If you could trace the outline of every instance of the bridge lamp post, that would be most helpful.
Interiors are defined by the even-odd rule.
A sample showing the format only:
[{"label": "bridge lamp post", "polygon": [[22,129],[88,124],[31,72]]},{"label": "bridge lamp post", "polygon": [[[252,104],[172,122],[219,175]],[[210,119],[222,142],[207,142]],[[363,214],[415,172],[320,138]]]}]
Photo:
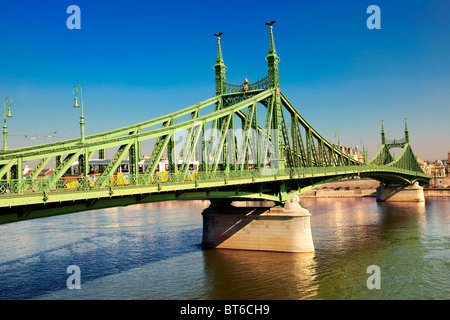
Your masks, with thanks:
[{"label": "bridge lamp post", "polygon": [[[3,149],[1,150],[5,151],[8,149],[7,146],[7,129],[6,118],[10,118],[12,117],[11,113],[11,109],[10,107],[12,103],[11,99],[8,97],[7,97],[4,102],[4,116],[3,135]],[[8,106],[8,111],[6,114],[6,106]]]},{"label": "bridge lamp post", "polygon": [[[81,144],[84,144],[85,140],[84,131],[84,124],[85,126],[83,111],[83,105],[82,90],[80,86],[79,85],[75,85],[72,91],[73,95],[74,93],[75,99],[74,97],[75,102],[74,103],[73,108],[80,108],[81,105],[80,127],[81,133]],[[78,105],[77,95],[80,94],[80,105]]]}]

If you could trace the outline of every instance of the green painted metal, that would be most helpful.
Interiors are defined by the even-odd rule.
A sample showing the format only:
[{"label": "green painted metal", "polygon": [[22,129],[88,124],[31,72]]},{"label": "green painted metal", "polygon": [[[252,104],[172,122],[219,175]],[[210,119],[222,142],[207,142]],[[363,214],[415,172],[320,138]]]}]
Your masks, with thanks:
[{"label": "green painted metal", "polygon": [[409,143],[409,132],[407,126],[407,118],[404,118],[405,122],[405,142],[408,143]]},{"label": "green painted metal", "polygon": [[[409,133],[405,122],[405,138],[397,141],[386,140],[382,123],[382,146],[370,163],[361,163],[345,154],[321,136],[301,115],[280,90],[278,64],[280,60],[276,53],[272,22],[270,26],[269,52],[266,58],[268,65],[268,76],[250,84],[247,79],[241,84],[227,83],[219,33],[215,34],[218,40],[216,62],[214,66],[216,88],[214,97],[165,116],[117,129],[84,137],[65,141],[11,150],[3,150],[0,155],[0,223],[38,217],[128,204],[183,199],[259,199],[272,200],[282,204],[292,195],[299,194],[322,183],[356,175],[378,179],[384,182],[395,181],[410,184],[432,178],[422,172],[409,143]],[[112,156],[106,169],[96,181],[88,179],[90,159],[97,153],[100,159],[106,158],[107,151]],[[151,150],[149,163],[145,170],[139,170],[143,141],[156,141]],[[127,156],[129,160],[129,179],[119,180],[114,173]],[[54,157],[56,165],[54,172],[47,178],[39,178],[39,173]],[[22,173],[23,162],[38,161],[31,173],[24,180]],[[79,176],[71,178],[63,177],[64,173],[78,161]],[[167,157],[169,171],[163,175],[157,170],[161,157]],[[177,151],[175,132],[186,132],[179,155]],[[200,161],[199,171],[193,175],[188,172],[190,160]],[[393,147],[403,147],[402,154],[395,160],[389,151]],[[213,107],[213,112],[203,114],[203,109]],[[262,115],[259,107],[266,111]],[[181,160],[181,166],[176,165]]]},{"label": "green painted metal", "polygon": [[[145,121],[140,123],[109,131],[92,135],[85,137],[85,143],[94,143],[99,142],[101,143],[113,138],[122,136],[136,130],[143,130],[163,123],[168,118],[178,118],[190,113],[194,110],[204,108],[218,101],[219,97],[214,97],[207,100],[203,101],[184,109],[172,113],[168,115]],[[28,160],[33,160],[30,156],[44,153],[49,151],[62,150],[71,150],[75,145],[79,145],[80,139],[78,138],[68,140],[40,145],[15,149],[11,150],[9,149],[0,153],[0,166],[8,159],[15,159],[20,154],[27,154]],[[98,150],[105,150],[111,146],[105,145],[105,148]],[[38,156],[33,159],[39,159],[39,155]]]},{"label": "green painted metal", "polygon": [[409,167],[419,168],[417,169],[421,171],[421,169],[417,162],[409,144],[409,132],[407,127],[406,118],[405,119],[405,137],[400,139],[386,139],[384,129],[383,122],[382,120],[381,136],[382,144],[380,148],[373,158],[368,163],[373,164],[383,165],[392,164],[396,161],[398,162],[390,152],[391,149],[396,148],[402,148],[404,152],[406,150],[410,150],[407,153],[403,152],[399,157],[403,159],[402,162]]},{"label": "green painted metal", "polygon": [[[78,160],[80,156],[83,151],[84,150],[79,150],[74,153],[68,155],[64,160],[55,170],[51,175],[49,178],[45,179],[46,180],[46,184],[43,191],[48,191],[54,188],[62,176],[74,162],[75,162],[78,157]],[[84,178],[87,177],[84,175],[80,175]]]},{"label": "green painted metal", "polygon": [[[83,104],[82,89],[79,85],[75,85],[72,91],[73,95],[74,93],[75,99],[74,97],[75,102],[73,106],[73,108],[80,108],[81,106],[80,125],[81,136],[80,143],[82,143],[82,145],[85,141],[85,136],[84,129],[85,123],[84,119],[85,119],[83,111]],[[77,95],[79,94],[80,96],[80,105],[78,105],[78,100]]]},{"label": "green painted metal", "polygon": [[217,52],[216,63],[214,66],[215,73],[216,91],[216,95],[220,96],[226,92],[226,80],[225,73],[227,68],[224,64],[223,60],[221,47],[220,42],[220,35],[223,33],[218,33],[220,34],[215,34],[217,37]]},{"label": "green painted metal", "polygon": [[103,173],[98,180],[96,184],[100,187],[104,187],[109,183],[111,178],[112,178],[114,173],[120,164],[127,154],[132,145],[133,145],[134,141],[133,140],[125,144],[120,146],[118,150],[104,172]]},{"label": "green painted metal", "polygon": [[[4,102],[4,116],[3,135],[3,149],[1,150],[5,151],[8,150],[7,143],[7,128],[6,119],[12,117],[11,112],[11,108],[12,100],[8,97],[7,97]],[[6,107],[8,107],[8,112],[6,112]]]}]

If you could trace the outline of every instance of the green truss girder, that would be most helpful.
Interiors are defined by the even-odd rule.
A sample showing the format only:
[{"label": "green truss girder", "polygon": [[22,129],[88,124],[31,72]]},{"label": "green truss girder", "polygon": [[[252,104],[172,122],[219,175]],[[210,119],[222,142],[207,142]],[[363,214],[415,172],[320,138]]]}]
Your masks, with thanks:
[{"label": "green truss girder", "polygon": [[[199,180],[174,183],[156,183],[148,184],[144,183],[130,187],[113,186],[113,189],[95,187],[76,190],[66,190],[62,189],[44,193],[34,192],[30,194],[10,194],[6,197],[0,198],[0,205],[2,209],[2,215],[0,215],[0,224],[24,219],[35,218],[40,216],[27,215],[35,209],[53,208],[52,212],[46,215],[52,215],[128,204],[174,200],[225,199],[224,198],[239,200],[269,200],[277,202],[283,202],[292,195],[304,192],[317,185],[356,175],[366,177],[411,183],[427,175],[412,175],[411,171],[387,166],[364,165],[360,166],[298,168],[286,169],[271,176],[259,174],[252,170],[230,173],[221,172],[209,177],[203,177]],[[97,202],[99,206],[92,206]],[[5,205],[4,199],[9,202]]]},{"label": "green truss girder", "polygon": [[38,164],[34,167],[32,171],[27,177],[27,181],[32,181],[36,179],[38,175],[44,168],[50,160],[52,158],[48,156],[45,156],[41,158]]},{"label": "green truss girder", "polygon": [[180,170],[180,176],[183,181],[186,177],[189,169],[190,162],[194,154],[195,148],[203,131],[202,131],[204,127],[202,122],[201,125],[196,126],[192,128],[192,130],[188,131],[191,133],[186,137],[189,139],[186,139],[189,143],[184,151],[183,160],[179,172]]},{"label": "green truss girder", "polygon": [[241,144],[240,149],[236,150],[238,153],[236,161],[240,164],[239,168],[242,170],[245,166],[245,163],[248,163],[248,155],[247,150],[248,148],[252,125],[255,120],[256,108],[256,103],[252,104],[254,105],[248,107],[248,110],[246,116],[243,120],[243,131],[244,135]]},{"label": "green truss girder", "polygon": [[415,156],[409,143],[407,143],[403,148],[401,154],[392,162],[388,165],[399,168],[406,169],[417,172],[423,172],[421,167],[417,161]]},{"label": "green truss girder", "polygon": [[369,164],[382,165],[386,165],[394,161],[394,158],[387,147],[383,144],[377,152],[372,159],[369,160]]},{"label": "green truss girder", "polygon": [[[191,113],[196,110],[202,109],[218,101],[220,97],[213,97],[211,98],[170,114],[135,124],[97,134],[90,135],[85,137],[86,144],[105,141],[112,138],[128,134],[135,131],[144,130],[153,126],[164,123],[168,119],[175,119]],[[0,166],[7,159],[13,159],[20,154],[26,154],[29,158],[32,154],[50,152],[55,149],[59,149],[63,148],[69,150],[78,146],[80,142],[80,138],[74,138],[74,139],[28,147],[7,150],[0,154]]]},{"label": "green truss girder", "polygon": [[[69,150],[65,147],[49,149],[45,148],[38,152],[21,154],[24,161],[32,159],[41,159],[29,180],[35,180],[37,175],[53,156],[60,157],[65,154],[69,154],[50,177],[46,188],[47,192],[55,185],[62,175],[79,156],[83,154],[91,158],[95,150],[105,150],[112,147],[119,147],[109,166],[96,183],[97,187],[106,187],[117,167],[127,154],[132,146],[147,139],[158,138],[158,142],[153,150],[153,159],[159,159],[166,148],[175,130],[192,130],[196,124],[202,123],[203,131],[206,122],[217,123],[218,119],[222,121],[222,138],[214,155],[214,160],[208,171],[214,172],[218,171],[218,166],[225,140],[225,130],[230,127],[231,119],[235,113],[243,119],[245,129],[258,126],[255,121],[256,104],[268,99],[265,128],[268,129],[272,120],[271,114],[274,106],[276,92],[272,89],[268,89],[228,107],[200,117],[194,116],[182,123],[174,124],[167,117],[162,127],[146,131],[131,131],[125,136],[115,137],[98,141],[86,142],[83,146],[75,145]],[[282,93],[281,96],[281,105],[290,113],[293,131],[289,134],[283,110],[281,114],[282,126],[282,138],[283,149],[288,151],[288,167],[303,167],[352,166],[365,166],[355,160],[350,158],[341,152],[324,139],[313,127],[309,125],[290,103]],[[402,169],[416,170],[421,169],[414,163],[415,159],[412,150],[408,144],[397,161],[390,165]],[[241,154],[237,158],[242,157],[242,153],[248,152],[248,136],[245,135],[240,149],[236,148],[236,153]],[[186,150],[191,150],[188,158],[191,158],[194,147],[198,141],[199,135],[191,135],[195,137],[187,144]],[[15,164],[17,160],[11,159],[0,170],[6,171]],[[154,172],[157,161],[153,161],[147,172],[151,176]],[[267,137],[262,151],[267,155],[268,144],[270,139]],[[184,169],[181,176],[185,177],[186,167]],[[302,128],[305,133],[305,138],[300,132]],[[244,108],[248,108],[246,113],[242,112]]]},{"label": "green truss girder", "polygon": [[[153,149],[150,159],[150,163],[147,168],[145,172],[147,174],[154,174],[158,165],[160,159],[165,149],[168,145],[169,141],[172,137],[173,132],[172,131],[164,135],[159,136]],[[172,122],[172,119],[167,121],[163,123],[163,128],[167,128]]]},{"label": "green truss girder", "polygon": [[11,159],[8,163],[4,164],[0,169],[0,179],[2,179],[2,177],[10,171],[13,166],[17,163],[17,159]]},{"label": "green truss girder", "polygon": [[135,140],[130,140],[127,144],[121,145],[113,158],[105,170],[99,178],[96,184],[97,184],[99,188],[104,187],[110,182],[111,178],[116,170],[120,164],[125,158],[129,150],[133,144]]},{"label": "green truss girder", "polygon": [[82,153],[83,150],[79,150],[76,152],[68,155],[49,177],[47,178],[47,182],[46,191],[50,190],[50,189],[54,188],[58,181],[63,175],[70,167],[79,157]]},{"label": "green truss girder", "polygon": [[[409,143],[409,132],[406,123],[406,118],[405,120],[405,138],[388,142],[386,142],[385,134],[383,124],[381,133],[382,141],[382,145],[372,159],[370,159],[368,163],[371,165],[387,165],[393,167],[409,170],[420,174],[424,174],[422,169],[415,156]],[[390,150],[394,148],[401,148],[402,150],[399,156],[395,160],[390,151]],[[408,181],[414,181],[414,179],[410,180],[405,179]]]},{"label": "green truss girder", "polygon": [[323,162],[323,165],[329,165],[333,166],[354,164],[355,165],[361,165],[361,163],[354,159],[343,153],[320,135],[300,114],[293,106],[285,96],[281,92],[281,102],[286,109],[291,115],[291,119],[294,118],[296,123],[304,129],[305,133],[305,137],[306,145],[300,132],[299,127],[295,130],[296,135],[293,138],[297,137],[296,144],[300,146],[300,156],[307,165],[307,166],[311,166],[315,163],[319,164],[319,157],[317,153],[316,143],[323,148],[323,155],[328,150],[327,159],[332,163],[327,163]]}]

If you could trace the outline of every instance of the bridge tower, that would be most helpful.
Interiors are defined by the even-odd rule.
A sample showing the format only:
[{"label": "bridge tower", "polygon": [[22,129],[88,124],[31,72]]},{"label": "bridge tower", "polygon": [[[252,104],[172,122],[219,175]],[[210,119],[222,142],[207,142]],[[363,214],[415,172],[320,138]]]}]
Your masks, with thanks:
[{"label": "bridge tower", "polygon": [[[221,38],[222,32],[214,34],[217,38],[217,46],[216,63],[213,68],[215,71],[215,76],[216,96],[219,96],[220,98],[215,105],[215,111],[221,110],[224,106],[224,102],[223,95],[227,93],[226,87],[227,87],[226,79],[226,75],[225,75],[227,68],[224,63],[223,58],[221,46]],[[233,129],[233,122],[229,121],[228,128],[223,127],[227,123],[226,119],[219,118],[217,120],[216,127],[219,131],[223,129],[222,133],[224,134],[227,129]],[[218,166],[221,169],[229,170],[230,166],[226,164],[228,160],[226,156],[227,152],[227,146],[225,143],[222,148],[222,165]],[[202,172],[206,169],[205,165],[200,165]]]},{"label": "bridge tower", "polygon": [[217,37],[217,49],[216,64],[214,65],[215,75],[216,95],[220,95],[225,94],[226,88],[226,80],[225,73],[227,68],[224,64],[221,47],[221,43],[220,42],[221,38],[219,37],[224,33],[218,33],[220,34],[215,34]]},{"label": "bridge tower", "polygon": [[409,133],[407,125],[407,118],[404,118],[405,122],[405,129],[404,134],[405,132],[405,142],[408,143],[409,143]]},{"label": "bridge tower", "polygon": [[[290,252],[314,252],[314,248],[311,231],[309,211],[300,206],[298,196],[293,196],[281,205],[273,207],[264,202],[257,206],[251,202],[241,201],[233,205],[226,199],[211,202],[211,206],[202,212],[203,220],[203,233],[202,246],[206,248],[216,248]],[[268,54],[265,59],[268,64],[268,87],[274,91],[267,104],[267,118],[272,119],[266,128],[270,130],[270,134],[278,148],[275,153],[275,157],[271,159],[274,169],[281,170],[285,169],[285,152],[283,143],[283,125],[282,104],[280,94],[279,69],[278,64],[280,60],[276,52],[273,31],[274,21],[265,24],[270,26],[270,34]],[[215,34],[218,40],[216,62],[214,66],[215,74],[216,96],[222,96],[228,94],[225,73],[227,68],[224,64],[222,54],[219,34]],[[216,111],[221,109],[224,104],[223,98],[216,103]]]},{"label": "bridge tower", "polygon": [[283,138],[282,117],[282,109],[280,94],[279,69],[278,66],[280,59],[277,55],[275,45],[273,33],[273,25],[276,21],[273,21],[265,24],[269,26],[270,30],[270,34],[268,55],[266,56],[266,60],[268,64],[268,77],[269,87],[276,91],[276,93],[273,97],[272,122],[271,129],[278,133],[277,136],[279,149],[278,150],[278,159],[274,159],[274,163],[275,167],[282,171],[285,167],[285,160],[284,153],[285,151],[282,145]]},{"label": "bridge tower", "polygon": [[[370,162],[370,164],[383,165],[388,165],[392,167],[397,167],[402,168],[406,167],[412,170],[421,171],[421,169],[416,160],[413,152],[409,143],[409,131],[407,125],[407,118],[404,118],[405,122],[404,138],[400,139],[386,140],[384,131],[383,120],[382,121],[381,135],[382,145],[378,152]],[[398,181],[394,182],[390,181],[388,176],[381,180],[382,184],[377,188],[377,201],[400,202],[423,202],[425,201],[423,189],[417,182],[413,183],[409,181],[405,181],[399,186]],[[398,159],[394,159],[390,151],[392,148],[402,148],[403,150]]]},{"label": "bridge tower", "polygon": [[268,70],[269,86],[273,88],[279,88],[279,71],[278,64],[280,60],[280,59],[277,55],[275,45],[273,33],[273,23],[269,24],[270,29],[270,33],[269,48],[268,55],[266,56],[266,60],[268,64]]}]

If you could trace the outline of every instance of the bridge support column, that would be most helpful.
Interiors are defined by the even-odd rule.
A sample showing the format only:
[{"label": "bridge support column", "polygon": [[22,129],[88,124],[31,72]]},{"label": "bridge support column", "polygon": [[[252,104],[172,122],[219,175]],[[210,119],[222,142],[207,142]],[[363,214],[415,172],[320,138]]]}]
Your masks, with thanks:
[{"label": "bridge support column", "polygon": [[403,187],[399,186],[396,187],[392,186],[383,186],[381,183],[377,190],[377,201],[382,202],[380,201],[395,202],[424,202],[425,200],[423,189],[423,187],[419,186],[417,182],[412,186]]},{"label": "bridge support column", "polygon": [[[310,224],[310,212],[299,205],[299,198],[295,196],[290,199],[284,208],[280,207],[234,206],[229,203],[216,202],[212,202],[211,206],[203,211],[203,233],[202,246],[205,248],[216,248],[288,252],[314,252],[314,248]],[[245,204],[252,205],[251,201]]]}]

